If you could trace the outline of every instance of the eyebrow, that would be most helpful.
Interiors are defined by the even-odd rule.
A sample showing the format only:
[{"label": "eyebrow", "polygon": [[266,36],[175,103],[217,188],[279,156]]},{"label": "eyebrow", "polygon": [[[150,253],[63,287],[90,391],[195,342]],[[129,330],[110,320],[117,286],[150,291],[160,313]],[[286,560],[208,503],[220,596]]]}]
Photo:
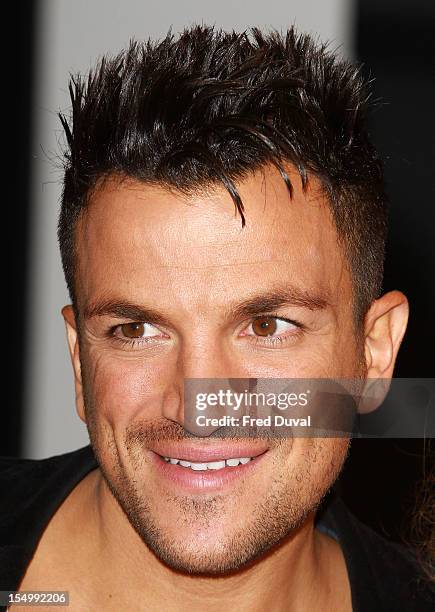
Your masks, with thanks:
[{"label": "eyebrow", "polygon": [[133,321],[146,321],[154,324],[169,325],[169,319],[154,309],[129,302],[121,300],[109,298],[87,306],[84,311],[84,319],[89,319],[97,317],[109,316],[121,319],[129,319]]},{"label": "eyebrow", "polygon": [[[324,309],[331,305],[327,292],[315,292],[295,287],[284,286],[276,288],[247,298],[236,304],[229,305],[226,310],[226,317],[238,319],[258,316],[278,309],[287,306],[306,308],[312,311]],[[153,308],[122,300],[109,298],[89,305],[85,308],[84,319],[90,319],[95,317],[110,316],[121,319],[128,319],[134,321],[145,321],[155,324],[170,326],[170,319]]]},{"label": "eyebrow", "polygon": [[308,309],[312,311],[325,309],[331,305],[329,298],[326,292],[314,292],[296,287],[284,286],[248,298],[229,309],[228,314],[235,318],[252,317],[276,310],[286,306],[300,307]]}]

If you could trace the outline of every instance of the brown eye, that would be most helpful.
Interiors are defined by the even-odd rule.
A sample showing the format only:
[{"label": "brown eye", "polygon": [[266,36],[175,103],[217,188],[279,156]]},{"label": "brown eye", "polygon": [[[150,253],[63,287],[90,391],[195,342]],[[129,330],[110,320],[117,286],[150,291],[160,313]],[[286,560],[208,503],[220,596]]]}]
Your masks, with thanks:
[{"label": "brown eye", "polygon": [[276,332],[277,328],[277,321],[275,317],[259,317],[253,321],[252,325],[252,329],[255,334],[259,336],[267,336],[272,335]]},{"label": "brown eye", "polygon": [[143,336],[145,331],[145,323],[133,322],[135,323],[130,323],[122,324],[120,327],[123,336],[130,338],[139,338]]}]

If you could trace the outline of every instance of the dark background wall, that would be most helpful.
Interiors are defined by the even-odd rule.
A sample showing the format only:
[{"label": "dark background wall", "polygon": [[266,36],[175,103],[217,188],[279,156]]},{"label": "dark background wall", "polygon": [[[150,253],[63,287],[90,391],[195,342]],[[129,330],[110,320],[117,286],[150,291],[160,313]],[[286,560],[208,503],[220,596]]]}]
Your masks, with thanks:
[{"label": "dark background wall", "polygon": [[[405,292],[410,301],[411,311],[409,327],[397,364],[396,377],[433,377],[435,373],[433,349],[435,345],[434,321],[435,303],[435,218],[434,115],[435,100],[434,47],[435,31],[433,2],[418,0],[412,2],[361,0],[358,6],[355,34],[357,56],[365,65],[365,69],[374,79],[374,95],[384,100],[371,122],[371,133],[385,160],[386,177],[391,203],[391,226],[384,286],[385,290],[396,288]],[[26,317],[26,259],[29,242],[29,158],[31,125],[32,69],[34,54],[34,35],[37,3],[23,2],[10,7],[10,19],[20,27],[19,39],[11,48],[12,62],[6,62],[8,71],[8,108],[5,117],[8,157],[4,175],[8,188],[6,224],[3,228],[4,242],[9,247],[4,260],[7,274],[4,284],[8,297],[4,302],[10,311],[5,320],[7,368],[4,381],[8,390],[0,437],[1,454],[18,456],[22,453],[23,390],[27,340]],[[339,486],[346,501],[355,513],[378,530],[396,539],[401,539],[412,508],[417,483],[430,467],[427,440],[354,440],[350,457],[340,478]]]},{"label": "dark background wall", "polygon": [[[382,104],[373,116],[370,127],[372,136],[384,159],[387,188],[390,200],[390,227],[384,283],[385,291],[399,289],[407,295],[410,303],[409,326],[399,354],[395,377],[435,377],[435,114],[435,3],[427,0],[397,1],[361,0],[359,4],[356,34],[356,51],[358,59],[364,63],[366,73],[374,79],[374,95]],[[420,481],[435,466],[429,440],[363,440],[353,440],[351,454],[340,480],[342,491],[347,503],[363,520],[396,540],[405,537]]]}]

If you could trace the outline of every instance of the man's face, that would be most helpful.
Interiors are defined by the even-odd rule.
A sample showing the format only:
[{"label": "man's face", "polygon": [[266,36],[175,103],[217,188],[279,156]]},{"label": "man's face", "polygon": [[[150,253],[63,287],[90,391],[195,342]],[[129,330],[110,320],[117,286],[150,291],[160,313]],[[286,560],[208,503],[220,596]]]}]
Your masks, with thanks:
[{"label": "man's face", "polygon": [[[276,440],[185,437],[183,433],[183,387],[185,378],[343,378],[363,375],[361,346],[353,324],[352,284],[327,203],[315,178],[304,194],[297,174],[292,174],[294,193],[291,201],[283,180],[275,170],[264,169],[238,184],[247,219],[244,229],[225,188],[211,188],[207,194],[186,197],[157,186],[146,186],[136,181],[108,181],[96,191],[78,225],[77,239],[78,253],[77,288],[80,317],[80,356],[84,403],[78,398],[79,412],[86,417],[91,439],[106,481],[137,532],[157,555],[174,568],[195,572],[220,573],[236,568],[262,553],[301,525],[335,480],[347,454],[349,439],[291,438]],[[166,462],[163,456],[199,463],[255,457],[247,463],[203,471]]]}]

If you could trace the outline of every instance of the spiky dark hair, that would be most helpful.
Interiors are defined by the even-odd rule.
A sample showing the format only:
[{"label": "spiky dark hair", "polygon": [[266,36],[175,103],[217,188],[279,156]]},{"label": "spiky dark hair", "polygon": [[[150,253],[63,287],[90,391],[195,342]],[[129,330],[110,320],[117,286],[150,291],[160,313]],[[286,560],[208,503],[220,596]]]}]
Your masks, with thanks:
[{"label": "spiky dark hair", "polygon": [[59,114],[66,136],[64,184],[58,230],[63,267],[72,302],[76,304],[75,285],[75,228],[79,214],[87,205],[89,196],[99,179],[115,174],[136,178],[145,183],[162,185],[188,193],[221,182],[229,190],[244,225],[245,211],[236,184],[249,173],[269,164],[277,166],[291,194],[292,186],[285,169],[286,162],[296,166],[305,187],[311,173],[319,178],[328,197],[338,235],[345,249],[354,285],[355,311],[360,321],[371,303],[381,292],[386,232],[386,207],[381,164],[366,132],[366,115],[370,106],[368,87],[359,68],[338,58],[324,46],[292,28],[283,34],[275,30],[265,33],[254,27],[245,33],[227,32],[206,26],[192,26],[176,37],[170,32],[161,41],[131,42],[128,48],[114,57],[103,57],[87,76],[72,76],[69,86],[72,104],[72,117]]}]

